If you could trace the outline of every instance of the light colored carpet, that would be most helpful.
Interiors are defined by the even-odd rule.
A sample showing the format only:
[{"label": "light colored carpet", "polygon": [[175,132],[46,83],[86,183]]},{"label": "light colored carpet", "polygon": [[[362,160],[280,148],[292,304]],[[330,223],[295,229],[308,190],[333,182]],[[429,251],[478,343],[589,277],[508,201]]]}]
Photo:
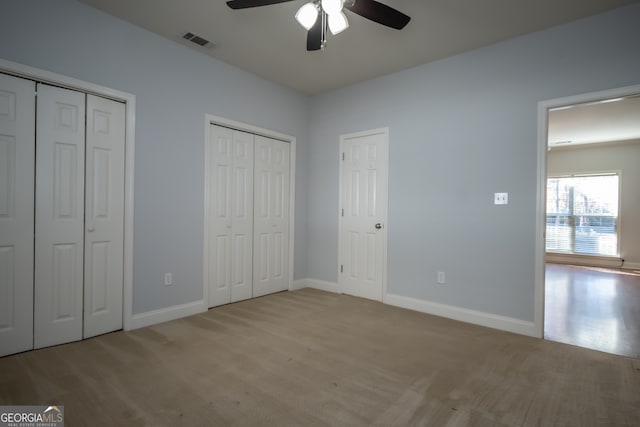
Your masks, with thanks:
[{"label": "light colored carpet", "polygon": [[640,360],[617,356],[452,321],[348,296],[305,289],[219,307],[202,314],[130,332],[118,332],[79,342],[0,358],[0,404],[64,404],[67,426],[393,426],[638,426],[640,422]]}]

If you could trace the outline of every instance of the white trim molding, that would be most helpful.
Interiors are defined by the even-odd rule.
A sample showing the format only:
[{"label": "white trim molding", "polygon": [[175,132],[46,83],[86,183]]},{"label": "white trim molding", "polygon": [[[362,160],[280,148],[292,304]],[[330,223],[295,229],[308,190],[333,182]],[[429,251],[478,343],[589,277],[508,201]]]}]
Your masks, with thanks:
[{"label": "white trim molding", "polygon": [[391,294],[386,294],[385,303],[391,305],[424,313],[491,328],[529,336],[537,337],[537,333],[534,322],[526,321],[518,319],[457,307],[399,295]]},{"label": "white trim molding", "polygon": [[292,290],[297,290],[305,288],[311,288],[329,292],[334,293],[342,293],[339,287],[338,283],[309,278],[305,278],[294,281]]},{"label": "white trim molding", "polygon": [[624,270],[635,270],[640,271],[640,263],[634,263],[636,262],[629,263],[625,262],[622,268]]},{"label": "white trim molding", "polygon": [[134,216],[135,136],[136,108],[136,99],[135,95],[62,75],[48,71],[5,60],[0,58],[0,72],[9,74],[82,92],[93,94],[126,103],[125,153],[124,246],[123,295],[123,330],[133,329],[133,261],[134,239]]},{"label": "white trim molding", "polygon": [[308,279],[297,279],[292,282],[292,289],[290,290],[294,291],[302,289],[309,287],[308,284]]},{"label": "white trim molding", "polygon": [[546,253],[546,262],[551,263],[601,268],[605,268],[615,270],[640,270],[640,263],[628,262],[619,257],[592,257],[569,254]]},{"label": "white trim molding", "polygon": [[622,268],[623,262],[620,257],[610,257],[586,256],[574,254],[546,253],[546,262],[552,263],[563,264],[609,268]]},{"label": "white trim molding", "polygon": [[150,326],[156,324],[170,321],[200,313],[207,311],[207,305],[204,300],[197,301],[150,311],[133,315],[129,330]]},{"label": "white trim molding", "polygon": [[[385,293],[383,304],[394,306],[433,315],[491,328],[529,336],[537,337],[537,333],[534,322],[468,309],[428,301],[389,293]],[[311,288],[333,293],[342,294],[338,283],[308,278],[295,280],[293,290],[297,290],[307,288]]]},{"label": "white trim molding", "polygon": [[315,279],[307,279],[308,287],[315,289],[322,290],[329,292],[342,294],[339,284],[335,282],[332,282]]}]

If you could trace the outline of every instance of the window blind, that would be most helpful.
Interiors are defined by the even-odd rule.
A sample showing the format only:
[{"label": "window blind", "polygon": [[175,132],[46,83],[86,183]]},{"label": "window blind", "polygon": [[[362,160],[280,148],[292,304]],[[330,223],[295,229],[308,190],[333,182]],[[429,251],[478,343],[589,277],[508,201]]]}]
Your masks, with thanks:
[{"label": "window blind", "polygon": [[618,195],[619,177],[617,173],[592,175],[576,175],[561,177],[552,177],[547,179],[547,213],[546,250],[550,252],[573,253],[578,254],[614,256],[618,255],[618,219],[619,199]]}]

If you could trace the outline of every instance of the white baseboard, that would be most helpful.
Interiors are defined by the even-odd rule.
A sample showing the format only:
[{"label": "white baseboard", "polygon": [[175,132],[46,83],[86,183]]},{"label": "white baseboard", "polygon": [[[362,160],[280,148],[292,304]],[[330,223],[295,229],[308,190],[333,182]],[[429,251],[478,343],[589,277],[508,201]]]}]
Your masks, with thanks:
[{"label": "white baseboard", "polygon": [[617,257],[599,257],[585,256],[570,254],[566,254],[548,253],[546,256],[546,261],[552,263],[585,266],[605,268],[621,269],[626,270],[640,270],[640,263],[636,262],[628,262],[626,261],[623,263],[621,258]]},{"label": "white baseboard", "polygon": [[316,279],[306,278],[295,280],[292,287],[294,291],[295,290],[306,288],[311,288],[325,291],[335,293],[341,293],[338,283],[334,282],[330,282]]},{"label": "white baseboard", "polygon": [[296,279],[298,280],[294,280],[290,289],[292,291],[303,289],[309,287],[308,284],[308,280],[310,279]]},{"label": "white baseboard", "polygon": [[620,268],[622,261],[620,258],[614,257],[605,257],[587,256],[568,254],[546,253],[546,261],[552,263],[577,265],[607,268]]},{"label": "white baseboard", "polygon": [[530,322],[508,317],[442,304],[427,301],[414,298],[386,293],[384,300],[385,303],[391,305],[460,321],[501,330],[529,336],[537,337],[534,322]]},{"label": "white baseboard", "polygon": [[626,270],[640,270],[640,263],[626,262],[625,262],[622,268]]},{"label": "white baseboard", "polygon": [[[390,305],[469,323],[529,336],[539,337],[534,322],[467,309],[404,296],[387,293],[384,297],[384,303]],[[311,288],[336,293],[342,293],[338,283],[319,280],[315,279],[306,278],[293,281],[292,290],[296,290],[306,288]]]},{"label": "white baseboard", "polygon": [[[447,305],[422,300],[388,293],[384,298],[384,303],[395,306],[460,321],[529,336],[538,337],[534,323],[513,318]],[[312,288],[329,292],[337,293],[341,293],[338,283],[319,280],[315,279],[306,278],[295,280],[291,289],[296,290],[306,288]]]},{"label": "white baseboard", "polygon": [[336,293],[342,293],[340,290],[339,284],[335,282],[331,282],[314,279],[307,279],[307,283],[308,287],[329,292]]},{"label": "white baseboard", "polygon": [[204,300],[197,301],[146,312],[133,315],[130,327],[126,330],[132,330],[189,316],[207,311],[207,307]]}]

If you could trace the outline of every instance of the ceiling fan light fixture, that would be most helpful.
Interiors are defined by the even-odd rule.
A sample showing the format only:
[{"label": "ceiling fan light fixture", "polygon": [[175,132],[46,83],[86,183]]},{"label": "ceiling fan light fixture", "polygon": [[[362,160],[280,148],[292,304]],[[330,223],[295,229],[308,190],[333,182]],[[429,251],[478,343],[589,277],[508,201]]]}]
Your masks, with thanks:
[{"label": "ceiling fan light fixture", "polygon": [[331,16],[332,15],[340,14],[343,8],[343,1],[341,0],[322,0],[321,3],[322,8],[324,12]]},{"label": "ceiling fan light fixture", "polygon": [[318,17],[319,11],[317,7],[313,2],[309,2],[300,7],[296,13],[295,17],[299,24],[307,30],[310,30],[314,25]]},{"label": "ceiling fan light fixture", "polygon": [[335,14],[330,14],[328,17],[328,25],[330,30],[333,35],[336,35],[348,28],[349,24],[346,15],[342,12]]},{"label": "ceiling fan light fixture", "polygon": [[[399,30],[405,27],[412,18],[397,10],[377,0],[306,0],[304,4],[297,10],[295,17],[299,24],[307,30],[307,51],[324,51],[327,40],[327,31],[337,35],[349,27],[349,23],[343,11],[346,7],[350,12],[387,27]],[[245,9],[290,2],[294,0],[227,0],[226,4],[232,9]]]}]

